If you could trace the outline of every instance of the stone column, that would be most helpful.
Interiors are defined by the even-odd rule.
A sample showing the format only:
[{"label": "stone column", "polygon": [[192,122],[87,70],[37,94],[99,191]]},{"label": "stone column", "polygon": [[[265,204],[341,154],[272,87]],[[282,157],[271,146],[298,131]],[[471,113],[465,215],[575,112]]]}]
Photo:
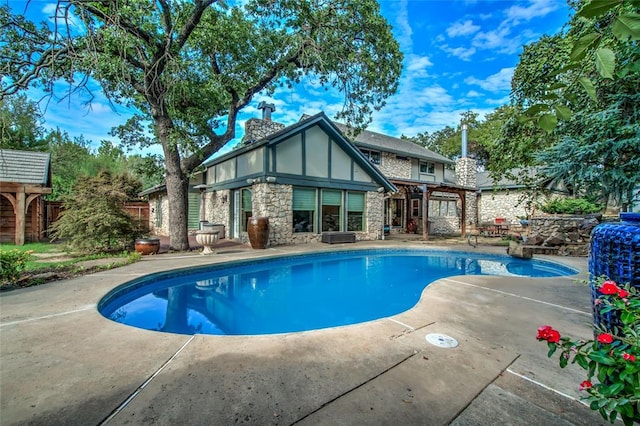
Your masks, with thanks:
[{"label": "stone column", "polygon": [[477,189],[477,163],[475,159],[465,157],[457,159],[455,169],[457,184],[469,188],[473,188],[474,191],[465,192],[466,216],[466,222],[468,223],[462,225],[468,227],[477,225],[478,210],[477,201],[477,194],[475,190]]}]

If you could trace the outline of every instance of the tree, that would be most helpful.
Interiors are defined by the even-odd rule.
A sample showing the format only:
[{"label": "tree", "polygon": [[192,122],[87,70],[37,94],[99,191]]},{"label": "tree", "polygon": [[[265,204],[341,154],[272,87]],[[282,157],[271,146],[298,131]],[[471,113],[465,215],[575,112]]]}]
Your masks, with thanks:
[{"label": "tree", "polygon": [[[297,83],[307,75],[315,76],[320,84],[337,88],[345,94],[344,109],[338,116],[357,129],[369,123],[372,110],[382,107],[386,98],[396,91],[403,56],[388,24],[380,14],[376,0],[322,2],[315,0],[253,0],[244,6],[232,7],[214,0],[183,2],[133,0],[114,2],[108,1],[58,0],[58,15],[66,19],[66,27],[53,33],[48,28],[38,27],[12,15],[0,31],[8,42],[0,48],[0,60],[10,79],[2,81],[2,93],[12,93],[44,80],[49,83],[58,78],[66,78],[72,88],[85,87],[86,77],[97,80],[110,100],[135,107],[139,113],[120,130],[133,144],[161,143],[164,155],[166,188],[169,200],[170,248],[188,250],[187,217],[187,188],[190,172],[234,137],[238,112],[247,105],[258,91],[272,92],[280,85]],[[144,122],[152,122],[153,140],[144,135]],[[81,31],[69,25],[71,16],[83,25]]]},{"label": "tree", "polygon": [[71,249],[87,253],[112,252],[127,249],[140,233],[135,224],[135,219],[123,209],[123,205],[127,198],[131,183],[128,178],[114,175],[107,171],[103,171],[96,176],[84,179],[78,181],[73,190],[73,194],[64,198],[65,208],[58,219],[51,227],[53,239],[66,239],[68,244]]},{"label": "tree", "polygon": [[571,105],[579,94],[586,95],[596,104],[599,100],[599,87],[611,80],[640,72],[640,62],[628,60],[628,49],[637,49],[637,42],[640,38],[640,14],[638,14],[639,0],[567,0],[577,12],[568,24],[565,32],[555,36],[556,54],[545,58],[551,62],[546,66],[548,73],[541,75],[542,80],[530,80],[540,88],[542,96],[534,96],[538,101],[531,103],[524,115],[531,120],[536,120],[540,128],[550,132],[556,127],[558,120],[568,120],[572,113]]},{"label": "tree", "polygon": [[449,158],[456,158],[461,155],[462,135],[462,123],[467,125],[467,132],[468,155],[476,159],[480,168],[485,166],[489,158],[488,148],[492,144],[499,134],[500,127],[502,123],[497,124],[493,116],[488,116],[482,121],[478,120],[478,113],[471,111],[465,111],[461,116],[460,124],[455,128],[448,126],[431,134],[425,133],[420,133],[413,137],[407,139]]},{"label": "tree", "polygon": [[46,143],[43,139],[43,129],[41,125],[42,117],[38,106],[35,102],[29,101],[25,95],[8,96],[0,99],[0,146],[5,149],[11,149],[33,151],[46,151],[47,147]]},{"label": "tree", "polygon": [[[636,68],[640,67],[640,54],[636,42],[628,41],[639,37],[636,21],[640,16],[630,12],[630,2],[593,0],[578,3],[579,13],[569,22],[567,30],[551,37],[545,37],[525,48],[512,81],[512,104],[516,112],[507,122],[501,138],[504,162],[494,164],[496,173],[504,173],[515,162],[519,165],[538,165],[541,172],[571,187],[578,195],[584,194],[619,203],[624,208],[633,203],[633,189],[640,184],[640,111],[638,107],[640,82]],[[613,51],[618,66],[615,74],[606,59]],[[619,29],[619,23],[629,21],[628,31]],[[526,115],[537,118],[537,122],[519,116],[524,110]],[[575,90],[577,84],[586,90]]]}]

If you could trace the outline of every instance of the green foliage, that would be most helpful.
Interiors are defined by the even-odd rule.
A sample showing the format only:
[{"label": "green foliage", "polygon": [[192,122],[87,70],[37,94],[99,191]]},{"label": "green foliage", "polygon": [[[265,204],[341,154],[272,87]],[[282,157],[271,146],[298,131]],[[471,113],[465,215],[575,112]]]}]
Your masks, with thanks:
[{"label": "green foliage", "polygon": [[539,207],[543,212],[551,214],[589,214],[602,212],[603,206],[594,203],[584,198],[556,198]]},{"label": "green foliage", "polygon": [[626,425],[632,425],[636,422],[640,422],[640,294],[636,288],[628,284],[621,286],[599,277],[594,284],[598,291],[596,302],[600,307],[600,313],[612,313],[620,322],[610,330],[605,329],[600,325],[595,326],[596,340],[580,340],[574,341],[568,337],[561,337],[560,333],[549,326],[543,326],[538,329],[537,340],[546,341],[549,349],[548,356],[552,356],[560,349],[559,364],[562,369],[570,363],[576,363],[587,372],[587,379],[580,384],[580,389],[588,394],[584,399],[593,411],[598,411],[604,419],[614,423],[619,416]]},{"label": "green foliage", "polygon": [[468,129],[467,137],[468,145],[468,155],[476,159],[480,166],[485,166],[489,158],[489,150],[499,136],[502,123],[501,108],[492,113],[487,115],[484,120],[478,120],[478,114],[471,111],[467,111],[461,115],[461,124],[454,128],[447,126],[443,129],[435,132],[431,134],[427,133],[422,133],[410,138],[402,137],[442,155],[448,158],[456,158],[460,156],[461,152],[462,130],[462,123],[466,124]]},{"label": "green foliage", "polygon": [[[558,49],[557,55],[534,58],[528,55],[526,47],[514,77],[515,94],[517,99],[531,103],[535,108],[529,108],[525,113],[529,120],[536,120],[539,127],[551,133],[558,124],[558,119],[567,120],[566,109],[563,113],[559,108],[578,109],[582,106],[575,103],[580,97],[579,89],[594,103],[600,102],[600,86],[612,80],[640,72],[640,62],[636,60],[629,60],[628,49],[637,49],[637,42],[640,38],[640,16],[637,12],[638,4],[637,0],[582,0],[577,3],[577,12],[568,25],[568,29],[552,37],[544,37],[532,46],[555,45]],[[539,64],[543,61],[550,62],[538,68],[549,72],[539,74],[540,79],[532,78],[531,69],[525,70],[524,64]],[[520,87],[529,85],[536,86],[538,93],[527,92]],[[524,81],[521,74],[528,74],[528,83]]]},{"label": "green foliage", "polygon": [[28,100],[24,94],[19,95],[9,96],[0,99],[0,146],[5,149],[11,149],[33,151],[42,151],[46,150],[46,142],[42,137],[44,132],[41,126],[42,116],[36,104]]},{"label": "green foliage", "polygon": [[18,279],[21,273],[26,267],[27,262],[31,259],[31,251],[23,251],[15,249],[10,250],[0,249],[0,283],[10,283]]},{"label": "green foliage", "polygon": [[60,217],[52,226],[53,240],[65,239],[71,249],[87,253],[110,252],[119,251],[129,248],[135,238],[141,236],[141,230],[136,228],[135,219],[123,210],[122,206],[127,199],[127,190],[126,179],[116,176],[112,176],[108,171],[102,171],[96,177],[79,180],[73,189],[73,195],[65,198],[65,208]]}]

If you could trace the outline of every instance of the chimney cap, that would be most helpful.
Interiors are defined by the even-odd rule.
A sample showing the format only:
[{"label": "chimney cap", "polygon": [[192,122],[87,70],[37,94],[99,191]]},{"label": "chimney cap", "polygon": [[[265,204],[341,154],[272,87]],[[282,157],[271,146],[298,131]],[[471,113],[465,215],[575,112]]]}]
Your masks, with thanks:
[{"label": "chimney cap", "polygon": [[265,101],[261,101],[258,105],[258,109],[262,109],[262,119],[267,121],[271,121],[271,113],[275,111],[276,110],[275,106],[276,105],[272,103],[268,103]]}]

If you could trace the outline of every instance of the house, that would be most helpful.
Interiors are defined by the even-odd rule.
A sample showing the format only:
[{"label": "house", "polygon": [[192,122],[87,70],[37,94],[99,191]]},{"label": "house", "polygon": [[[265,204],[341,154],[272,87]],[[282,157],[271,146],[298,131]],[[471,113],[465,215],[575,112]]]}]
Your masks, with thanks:
[{"label": "house", "polygon": [[51,182],[50,153],[0,149],[0,242],[13,242],[17,245],[22,245],[27,241],[32,242],[42,240],[45,228],[45,211],[43,195],[52,193]]},{"label": "house", "polygon": [[[455,162],[411,142],[364,130],[353,142],[344,135],[348,129],[343,125],[333,122],[323,113],[303,117],[299,122],[287,127],[269,119],[273,106],[262,102],[263,118],[247,120],[243,143],[233,151],[204,163],[205,172],[193,176],[190,187],[189,204],[190,229],[197,230],[195,217],[225,227],[225,237],[247,242],[246,221],[251,216],[268,216],[270,228],[269,245],[321,242],[323,232],[353,232],[358,240],[381,239],[385,232],[415,232],[464,233],[466,193],[474,193],[476,188],[445,182],[445,168]],[[157,234],[166,234],[167,205],[162,186],[144,192],[149,197],[151,213],[150,229]]]},{"label": "house", "polygon": [[[355,233],[357,239],[378,239],[383,231],[382,205],[385,193],[398,191],[337,128],[324,114],[320,113],[287,127],[279,126],[269,120],[249,120],[244,144],[227,154],[205,163],[205,172],[192,181],[192,187],[200,192],[201,198],[198,210],[202,218],[211,223],[224,225],[226,237],[247,241],[246,220],[252,216],[268,216],[270,230],[269,245],[314,242],[320,241],[322,232],[341,231]],[[164,200],[160,191],[151,191],[149,195],[151,209],[164,209]],[[263,138],[260,132],[266,128],[277,131]],[[152,221],[151,229],[157,232],[159,221]]]}]

